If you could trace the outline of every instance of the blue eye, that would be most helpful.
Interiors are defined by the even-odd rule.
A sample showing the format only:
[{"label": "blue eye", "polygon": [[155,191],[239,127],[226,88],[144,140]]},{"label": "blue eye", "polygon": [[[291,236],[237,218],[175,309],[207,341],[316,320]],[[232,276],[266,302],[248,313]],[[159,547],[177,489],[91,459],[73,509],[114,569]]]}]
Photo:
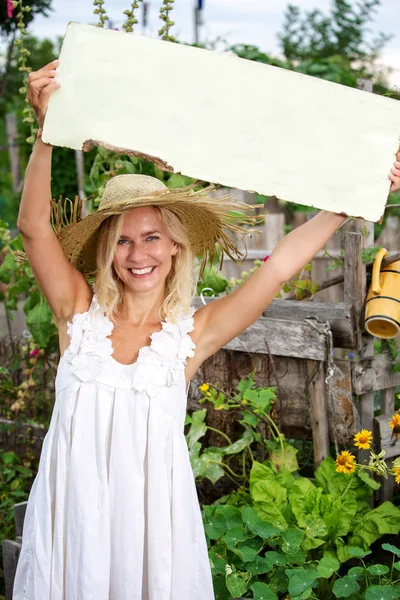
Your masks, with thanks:
[{"label": "blue eye", "polygon": [[124,239],[120,239],[117,243],[118,245],[122,245],[126,242],[128,242],[128,240]]},{"label": "blue eye", "polygon": [[151,235],[153,236],[149,236],[148,235],[147,240],[152,240],[150,241],[157,240],[160,238],[157,236],[155,236]]}]

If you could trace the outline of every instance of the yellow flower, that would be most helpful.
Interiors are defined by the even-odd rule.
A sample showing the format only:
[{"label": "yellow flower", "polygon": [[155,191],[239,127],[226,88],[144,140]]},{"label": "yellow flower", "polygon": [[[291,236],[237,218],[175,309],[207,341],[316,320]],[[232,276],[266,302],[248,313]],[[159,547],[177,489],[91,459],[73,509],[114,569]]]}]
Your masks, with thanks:
[{"label": "yellow flower", "polygon": [[400,484],[400,467],[395,467],[394,471],[394,475],[396,483]]},{"label": "yellow flower", "polygon": [[354,455],[347,451],[343,451],[337,456],[336,461],[336,472],[348,474],[354,473],[355,469],[355,460],[356,460]]},{"label": "yellow flower", "polygon": [[359,448],[362,449],[366,449],[364,450],[370,449],[372,440],[372,432],[369,431],[365,429],[363,429],[363,430],[355,434],[354,439],[354,445]]},{"label": "yellow flower", "polygon": [[206,383],[203,383],[203,384],[199,386],[200,391],[204,393],[205,393],[209,390],[210,386]]},{"label": "yellow flower", "polygon": [[392,437],[394,437],[397,439],[400,435],[400,414],[397,413],[392,416],[392,420],[389,424],[393,431],[392,432]]}]

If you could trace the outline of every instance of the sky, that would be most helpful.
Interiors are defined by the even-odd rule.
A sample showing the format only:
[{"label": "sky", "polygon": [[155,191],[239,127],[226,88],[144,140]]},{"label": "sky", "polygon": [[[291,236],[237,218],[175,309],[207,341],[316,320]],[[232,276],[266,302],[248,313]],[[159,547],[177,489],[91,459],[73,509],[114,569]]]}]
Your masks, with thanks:
[{"label": "sky", "polygon": [[[241,43],[258,46],[262,51],[277,57],[280,53],[277,33],[282,30],[285,8],[287,4],[286,0],[204,0],[203,19],[204,23],[200,28],[200,41],[211,41],[220,40],[219,47]],[[375,36],[380,32],[394,35],[382,53],[379,63],[393,71],[388,74],[389,85],[400,88],[400,14],[398,8],[399,0],[381,0],[381,6],[377,8],[374,20],[371,24],[371,36]],[[63,36],[68,22],[73,21],[95,24],[97,18],[93,14],[93,5],[91,0],[53,0],[53,12],[49,18],[37,17],[30,28],[34,34],[40,37],[48,37]],[[194,12],[195,0],[176,0],[172,18],[175,23],[171,33],[182,42],[194,42]],[[124,21],[123,11],[130,6],[129,0],[106,0],[105,7],[115,27],[120,27]],[[144,32],[140,26],[135,31],[156,37],[161,23],[158,18],[161,0],[149,0],[148,29]],[[318,8],[325,13],[329,12],[330,0],[292,0],[292,3],[304,10]]]}]

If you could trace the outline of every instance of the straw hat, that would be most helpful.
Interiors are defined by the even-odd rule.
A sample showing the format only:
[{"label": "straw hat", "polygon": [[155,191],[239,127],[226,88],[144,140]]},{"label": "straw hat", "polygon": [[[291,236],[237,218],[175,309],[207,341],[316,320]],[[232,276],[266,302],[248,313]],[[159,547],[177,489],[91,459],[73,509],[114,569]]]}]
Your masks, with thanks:
[{"label": "straw hat", "polygon": [[[66,216],[66,201],[53,201],[52,212],[52,223],[67,259],[86,275],[93,275],[96,271],[96,250],[99,228],[102,222],[110,216],[120,214],[132,208],[147,206],[161,206],[169,209],[177,216],[187,229],[194,255],[202,255],[201,272],[208,260],[214,260],[217,255],[216,244],[220,246],[222,262],[224,252],[235,261],[244,259],[245,253],[238,249],[238,244],[250,230],[242,224],[253,224],[255,220],[243,213],[253,207],[238,201],[230,195],[211,197],[209,193],[215,189],[214,185],[195,191],[196,184],[178,189],[170,189],[162,182],[154,177],[138,174],[123,174],[114,177],[108,181],[97,211],[81,218],[81,201],[77,198],[71,207],[71,215],[67,223]],[[241,221],[241,225],[234,223],[235,219]]]}]

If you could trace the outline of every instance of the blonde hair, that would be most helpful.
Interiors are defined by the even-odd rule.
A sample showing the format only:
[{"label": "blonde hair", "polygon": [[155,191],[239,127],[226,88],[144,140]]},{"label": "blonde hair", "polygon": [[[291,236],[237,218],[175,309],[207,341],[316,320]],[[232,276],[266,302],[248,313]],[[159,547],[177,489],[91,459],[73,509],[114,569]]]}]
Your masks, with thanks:
[{"label": "blonde hair", "polygon": [[[164,207],[152,207],[157,210],[164,225],[167,234],[178,247],[176,255],[172,256],[172,266],[165,282],[165,296],[161,306],[159,316],[161,320],[167,319],[175,323],[180,313],[187,313],[192,303],[196,290],[197,280],[195,274],[194,258],[187,229],[172,211]],[[121,234],[123,219],[126,213],[122,213],[108,218],[101,224],[97,244],[97,268],[94,288],[100,304],[103,306],[108,317],[116,315],[118,307],[123,299],[123,285],[114,268],[113,261],[116,247]]]}]

